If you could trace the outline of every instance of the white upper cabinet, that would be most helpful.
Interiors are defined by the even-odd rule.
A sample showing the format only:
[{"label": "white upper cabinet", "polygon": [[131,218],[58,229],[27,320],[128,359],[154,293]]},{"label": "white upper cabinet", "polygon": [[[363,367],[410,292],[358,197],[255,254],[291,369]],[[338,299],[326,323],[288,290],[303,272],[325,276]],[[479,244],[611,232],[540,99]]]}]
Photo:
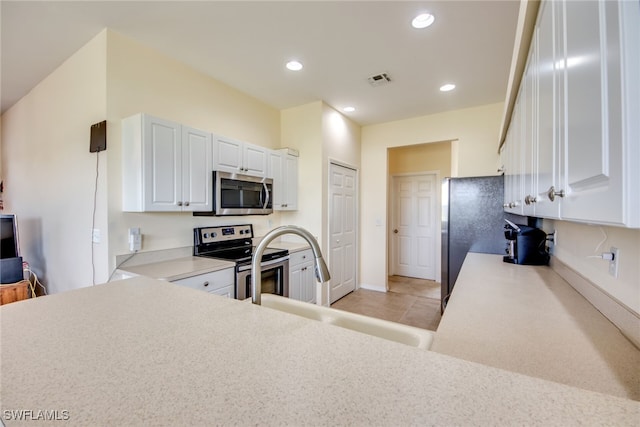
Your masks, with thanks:
[{"label": "white upper cabinet", "polygon": [[263,177],[267,177],[267,165],[268,161],[267,154],[267,149],[259,146],[220,136],[216,136],[215,140],[214,165],[215,170],[249,175]]},{"label": "white upper cabinet", "polygon": [[523,81],[524,86],[522,92],[525,96],[521,104],[522,110],[521,118],[522,122],[522,161],[522,191],[521,196],[523,204],[522,209],[523,214],[529,216],[533,216],[535,212],[535,208],[537,188],[537,152],[538,146],[537,133],[537,77],[536,73],[537,69],[537,48],[536,39],[534,35]]},{"label": "white upper cabinet", "polygon": [[[529,54],[529,59],[507,135],[506,159],[505,210],[512,212],[517,209],[508,208],[519,201],[517,185],[521,190],[520,196],[525,204],[523,213],[527,215],[617,226],[640,227],[640,143],[640,14],[640,4],[636,1],[542,1]],[[509,168],[517,175],[518,159],[512,155],[520,150],[520,155],[522,184],[509,177]],[[523,139],[517,139],[518,128],[523,131]]]},{"label": "white upper cabinet", "polygon": [[[638,97],[638,82],[640,74],[631,75],[625,67],[640,55],[637,29],[640,25],[640,7],[638,2],[578,2],[566,1],[564,5],[565,26],[562,33],[566,49],[563,53],[562,66],[558,71],[563,77],[565,100],[562,113],[565,162],[562,213],[563,219],[640,227],[638,208],[638,181],[627,181],[638,167],[639,153],[637,134],[639,119],[638,111],[631,111],[623,104],[623,98],[629,96]],[[624,28],[624,7],[634,6],[627,12],[635,17],[635,22],[631,22],[635,29]],[[630,133],[625,132],[625,123],[637,130]],[[635,159],[634,165],[626,162],[627,155]],[[625,52],[627,44],[636,49]],[[629,210],[635,204],[636,212]],[[631,139],[634,132],[637,139]]]},{"label": "white upper cabinet", "polygon": [[211,134],[184,126],[177,123],[143,114],[139,114],[122,120],[123,174],[123,211],[195,211],[212,209],[212,139]]},{"label": "white upper cabinet", "polygon": [[559,190],[563,187],[563,183],[560,179],[562,166],[560,162],[560,148],[559,144],[560,128],[558,113],[560,109],[560,77],[555,71],[560,59],[559,53],[562,46],[562,40],[557,31],[557,23],[561,22],[561,4],[554,2],[542,2],[540,12],[534,35],[537,48],[537,65],[535,74],[537,78],[537,189],[535,195],[535,211],[533,215],[550,218],[560,218],[560,203],[552,203],[548,196],[548,192],[552,187]]},{"label": "white upper cabinet", "polygon": [[282,150],[272,150],[269,154],[269,175],[273,180],[273,209],[282,211],[291,210],[297,210],[298,190],[298,157],[291,154],[287,148]]},{"label": "white upper cabinet", "polygon": [[514,214],[523,215],[523,199],[522,195],[523,191],[522,181],[523,147],[523,135],[524,135],[522,123],[523,112],[522,105],[525,97],[524,86],[521,86],[519,94],[516,101],[507,135],[507,139],[503,149],[505,153],[505,202],[504,206],[506,211]]}]

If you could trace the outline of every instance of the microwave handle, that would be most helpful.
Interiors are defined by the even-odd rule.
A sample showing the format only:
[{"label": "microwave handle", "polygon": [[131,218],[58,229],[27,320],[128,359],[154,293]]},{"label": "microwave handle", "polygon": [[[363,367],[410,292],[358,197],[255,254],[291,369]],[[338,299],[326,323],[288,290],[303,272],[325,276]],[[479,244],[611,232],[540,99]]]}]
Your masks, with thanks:
[{"label": "microwave handle", "polygon": [[263,208],[266,209],[269,203],[270,197],[270,193],[266,183],[263,182],[264,191],[266,195],[266,198],[264,203]]}]

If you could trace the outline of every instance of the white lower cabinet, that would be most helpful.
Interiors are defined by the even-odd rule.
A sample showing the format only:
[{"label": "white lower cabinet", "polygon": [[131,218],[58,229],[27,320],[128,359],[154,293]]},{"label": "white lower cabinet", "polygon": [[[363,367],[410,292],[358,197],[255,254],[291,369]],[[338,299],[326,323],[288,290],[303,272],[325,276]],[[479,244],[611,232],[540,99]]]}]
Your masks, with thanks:
[{"label": "white lower cabinet", "polygon": [[313,254],[311,249],[291,253],[289,261],[290,270],[289,285],[289,298],[311,303],[315,303],[316,299],[316,284],[314,268],[314,261]]},{"label": "white lower cabinet", "polygon": [[235,277],[234,268],[228,268],[226,269],[204,274],[194,276],[174,281],[175,284],[227,297],[231,299],[235,299],[235,289],[234,291]]}]

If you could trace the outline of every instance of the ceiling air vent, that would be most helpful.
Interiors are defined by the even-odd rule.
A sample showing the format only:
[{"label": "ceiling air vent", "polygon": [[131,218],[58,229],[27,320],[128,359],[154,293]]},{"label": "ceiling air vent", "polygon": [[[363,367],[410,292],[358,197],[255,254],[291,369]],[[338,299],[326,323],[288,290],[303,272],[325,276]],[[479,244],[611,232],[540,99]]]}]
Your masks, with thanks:
[{"label": "ceiling air vent", "polygon": [[383,73],[375,75],[374,75],[370,77],[367,79],[370,85],[374,87],[385,85],[392,81],[391,80],[391,79],[387,73]]}]

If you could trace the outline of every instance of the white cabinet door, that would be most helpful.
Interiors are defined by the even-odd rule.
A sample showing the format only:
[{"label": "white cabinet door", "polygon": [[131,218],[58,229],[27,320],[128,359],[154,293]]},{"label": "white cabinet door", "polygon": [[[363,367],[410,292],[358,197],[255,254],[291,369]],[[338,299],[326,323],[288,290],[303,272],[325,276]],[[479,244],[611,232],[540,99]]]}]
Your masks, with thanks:
[{"label": "white cabinet door", "polygon": [[559,128],[558,113],[560,109],[560,100],[559,81],[556,70],[560,58],[557,53],[562,45],[558,24],[562,23],[560,3],[546,1],[541,3],[536,32],[538,58],[536,70],[538,88],[537,95],[538,99],[537,106],[538,115],[537,188],[535,210],[535,216],[556,219],[560,218],[560,202],[556,199],[553,203],[547,195],[550,188],[559,189],[564,186],[560,180],[562,165],[560,161],[559,140],[560,133]]},{"label": "white cabinet door", "polygon": [[512,117],[508,131],[509,138],[505,146],[506,153],[505,154],[506,161],[505,170],[505,211],[515,214],[522,215],[522,190],[522,144],[523,140],[522,113],[523,96],[524,90],[522,85],[513,110]]},{"label": "white cabinet door", "polygon": [[623,224],[623,163],[621,118],[622,114],[619,25],[617,2],[583,2],[565,1],[564,6],[565,18],[564,37],[566,49],[563,53],[563,69],[566,98],[564,105],[564,152],[566,159],[564,198],[562,202],[562,219],[615,224]]},{"label": "white cabinet door", "polygon": [[215,140],[214,165],[215,170],[228,172],[231,173],[243,173],[242,169],[243,143],[232,139],[220,136],[216,136]]},{"label": "white cabinet door", "polygon": [[179,211],[183,208],[178,203],[181,198],[182,159],[181,134],[181,126],[173,122],[149,116],[144,116],[143,149],[144,191],[145,211]]},{"label": "white cabinet door", "polygon": [[182,131],[182,200],[184,210],[193,211],[212,211],[212,182],[213,160],[212,152],[213,150],[212,137],[210,133],[183,126]]},{"label": "white cabinet door", "polygon": [[284,210],[297,210],[298,192],[298,157],[286,154],[284,158],[284,174],[283,179],[284,183],[283,187],[285,191]]},{"label": "white cabinet door", "polygon": [[284,188],[283,173],[283,155],[278,151],[271,150],[268,155],[269,161],[269,169],[268,176],[273,179],[272,196],[273,210],[283,210],[282,206],[286,189]]},{"label": "white cabinet door", "polygon": [[198,275],[174,281],[175,284],[219,295],[225,296],[232,299],[235,298],[234,285],[235,275],[233,267],[209,273]]},{"label": "white cabinet door", "polygon": [[524,81],[523,79],[525,95],[522,106],[523,135],[522,144],[523,151],[522,152],[523,163],[522,178],[522,193],[520,197],[523,201],[522,209],[522,213],[527,216],[533,216],[535,213],[535,196],[537,193],[537,151],[538,147],[537,134],[537,86],[536,82],[537,60],[537,41],[534,33],[529,54],[529,60],[525,70]]},{"label": "white cabinet door", "polygon": [[289,290],[289,298],[311,303],[315,303],[316,299],[316,284],[314,268],[313,255],[311,249],[290,253],[290,267]]},{"label": "white cabinet door", "polygon": [[297,210],[298,188],[298,157],[292,155],[287,153],[288,150],[274,150],[269,153],[269,174],[273,181],[273,206],[274,210],[285,211]]},{"label": "white cabinet door", "polygon": [[251,144],[245,143],[243,149],[243,173],[254,176],[267,177],[267,151],[265,148]]}]

